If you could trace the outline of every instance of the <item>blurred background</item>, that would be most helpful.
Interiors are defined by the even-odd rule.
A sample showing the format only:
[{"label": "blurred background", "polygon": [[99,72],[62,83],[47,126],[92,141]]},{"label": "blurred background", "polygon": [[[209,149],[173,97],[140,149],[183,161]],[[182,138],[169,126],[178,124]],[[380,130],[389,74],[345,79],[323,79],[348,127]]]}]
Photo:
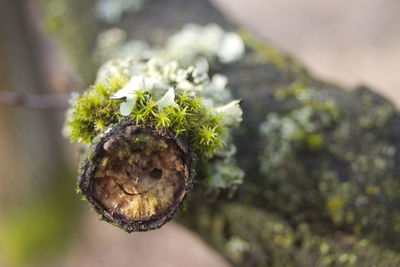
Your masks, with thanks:
[{"label": "blurred background", "polygon": [[[88,205],[75,193],[76,159],[77,147],[62,139],[61,132],[65,109],[62,105],[55,109],[31,109],[17,103],[26,101],[19,97],[14,105],[0,104],[0,266],[131,266],[133,257],[137,266],[229,266],[229,264],[204,243],[193,233],[173,222],[156,231],[129,235],[114,227],[99,221],[96,214],[88,211]],[[400,17],[400,2],[396,0],[341,0],[329,1],[307,0],[213,0],[217,7],[234,22],[249,28],[264,39],[296,56],[315,74],[321,78],[334,81],[349,88],[362,84],[370,86],[390,99],[399,106],[400,102]],[[50,100],[63,102],[71,90],[82,87],[84,78],[72,66],[57,41],[48,36],[41,20],[46,15],[41,7],[45,1],[0,0],[0,92],[8,91],[33,94],[59,93],[57,98]],[[70,40],[70,44],[81,50],[79,40]],[[0,99],[8,99],[2,93]],[[35,99],[27,101],[35,105]]]}]

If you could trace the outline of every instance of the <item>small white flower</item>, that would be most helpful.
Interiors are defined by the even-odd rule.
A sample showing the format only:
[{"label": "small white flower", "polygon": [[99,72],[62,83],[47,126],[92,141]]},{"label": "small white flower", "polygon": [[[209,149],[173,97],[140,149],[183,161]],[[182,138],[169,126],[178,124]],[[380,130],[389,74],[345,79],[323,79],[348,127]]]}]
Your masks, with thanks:
[{"label": "small white flower", "polygon": [[152,78],[148,78],[143,76],[133,76],[130,80],[125,87],[117,91],[114,95],[109,98],[113,99],[117,99],[126,98],[125,102],[121,103],[120,110],[121,115],[128,116],[131,112],[136,102],[137,96],[136,91],[147,91],[155,88],[157,84],[161,83],[157,80]]},{"label": "small white flower", "polygon": [[135,105],[135,100],[131,99],[127,99],[125,102],[121,103],[120,107],[120,111],[121,115],[126,116],[130,115],[131,112]]},{"label": "small white flower", "polygon": [[241,100],[235,100],[221,107],[216,108],[216,111],[223,114],[223,120],[224,124],[228,127],[238,127],[240,123],[242,120],[242,115],[243,113],[241,108],[239,104]]},{"label": "small white flower", "polygon": [[245,49],[244,43],[243,42],[241,38],[235,33],[226,33],[223,38],[221,42],[220,46],[218,50],[218,58],[222,64],[228,64],[234,62],[238,60],[243,56]]},{"label": "small white flower", "polygon": [[126,85],[125,87],[119,90],[112,96],[109,98],[115,99],[119,99],[123,98],[132,99],[136,100],[136,92],[139,91],[149,91],[156,87],[156,85],[161,84],[163,84],[162,83],[155,79],[142,76],[133,76],[130,80]]},{"label": "small white flower", "polygon": [[136,96],[135,92],[140,89],[133,90],[132,87],[129,87],[127,86],[119,90],[110,97],[112,99],[119,99],[123,98],[132,99],[136,98]]},{"label": "small white flower", "polygon": [[175,106],[176,104],[174,100],[175,96],[174,88],[171,87],[166,93],[163,97],[156,102],[157,105],[159,110],[165,107],[170,106]]}]

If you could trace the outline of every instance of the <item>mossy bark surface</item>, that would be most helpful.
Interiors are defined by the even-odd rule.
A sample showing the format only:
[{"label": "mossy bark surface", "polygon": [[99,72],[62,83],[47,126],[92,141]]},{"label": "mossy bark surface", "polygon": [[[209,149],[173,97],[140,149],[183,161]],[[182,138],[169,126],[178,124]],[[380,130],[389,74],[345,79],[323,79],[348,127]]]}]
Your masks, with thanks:
[{"label": "mossy bark surface", "polygon": [[398,266],[400,262],[400,255],[392,250],[384,248],[364,238],[359,238],[340,232],[336,232],[330,235],[317,235],[308,224],[302,223],[294,227],[281,217],[260,208],[256,208],[246,203],[220,202],[213,205],[198,207],[192,211],[192,216],[185,216],[181,221],[186,225],[194,229],[203,237],[205,241],[211,244],[236,266],[371,266]]}]

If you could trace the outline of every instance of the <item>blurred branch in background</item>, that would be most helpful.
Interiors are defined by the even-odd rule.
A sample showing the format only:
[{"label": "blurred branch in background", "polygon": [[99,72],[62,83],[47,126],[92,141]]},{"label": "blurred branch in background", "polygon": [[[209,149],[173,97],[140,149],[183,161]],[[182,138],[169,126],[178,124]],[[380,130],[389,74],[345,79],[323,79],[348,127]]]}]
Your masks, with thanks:
[{"label": "blurred branch in background", "polygon": [[0,91],[0,104],[4,104],[8,105],[17,106],[36,109],[64,109],[68,108],[68,100],[70,96],[69,94],[61,94],[43,95],[39,95],[23,93],[17,93],[4,91]]},{"label": "blurred branch in background", "polygon": [[[21,105],[37,109],[14,108],[7,105],[0,105],[0,257],[7,265],[31,262],[41,256],[39,252],[48,254],[63,245],[70,232],[71,226],[77,221],[68,219],[78,209],[78,198],[71,194],[75,184],[61,133],[61,128],[64,111],[60,108],[66,105],[65,97],[56,92],[69,91],[69,88],[76,88],[77,79],[73,76],[50,40],[41,33],[38,26],[37,13],[32,6],[33,1],[21,0],[0,0],[0,99],[8,104]],[[50,113],[48,108],[57,108]]]}]

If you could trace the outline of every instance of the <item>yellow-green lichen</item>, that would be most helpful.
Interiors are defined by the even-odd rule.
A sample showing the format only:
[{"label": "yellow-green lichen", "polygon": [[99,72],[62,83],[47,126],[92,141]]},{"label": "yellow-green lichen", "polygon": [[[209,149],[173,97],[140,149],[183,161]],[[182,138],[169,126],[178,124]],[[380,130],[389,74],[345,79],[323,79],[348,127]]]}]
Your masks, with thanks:
[{"label": "yellow-green lichen", "polygon": [[220,203],[209,208],[205,207],[197,211],[196,217],[186,218],[186,223],[195,230],[201,232],[202,236],[227,257],[236,266],[244,266],[248,264],[255,266],[397,266],[400,262],[400,255],[396,252],[374,244],[366,239],[358,239],[353,236],[343,234],[338,232],[335,237],[328,235],[320,235],[313,233],[309,225],[303,223],[294,228],[279,217],[262,210],[244,204],[232,203]]},{"label": "yellow-green lichen", "polygon": [[331,223],[352,233],[369,236],[373,240],[386,241],[389,246],[397,248],[400,246],[397,236],[394,214],[398,212],[397,204],[400,186],[396,174],[396,152],[398,148],[385,134],[386,129],[395,117],[394,109],[391,104],[363,87],[349,94],[347,98],[361,99],[362,105],[352,107],[353,111],[345,104],[350,103],[343,99],[339,101],[326,84],[326,89],[317,87],[318,83],[305,84],[299,81],[285,87],[278,87],[274,92],[275,99],[281,103],[282,107],[278,112],[271,112],[260,126],[260,132],[264,144],[260,158],[260,169],[262,174],[263,196],[271,206],[295,222],[303,220],[313,220],[313,214],[319,214],[319,218],[329,218],[324,227]]}]

